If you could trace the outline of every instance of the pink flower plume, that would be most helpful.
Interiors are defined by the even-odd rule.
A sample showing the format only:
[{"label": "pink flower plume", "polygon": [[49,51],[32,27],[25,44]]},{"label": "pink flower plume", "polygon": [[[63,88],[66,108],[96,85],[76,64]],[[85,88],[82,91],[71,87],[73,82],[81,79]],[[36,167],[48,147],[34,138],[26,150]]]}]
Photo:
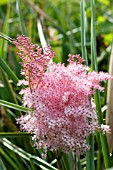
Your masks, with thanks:
[{"label": "pink flower plume", "polygon": [[[17,119],[18,123],[20,124],[21,130],[26,131],[34,135],[32,138],[35,144],[36,148],[44,148],[45,153],[49,147],[52,151],[60,149],[64,152],[69,152],[74,150],[78,154],[82,154],[89,149],[89,145],[87,144],[86,139],[90,134],[94,133],[95,128],[98,127],[98,121],[96,111],[95,103],[91,100],[92,96],[97,89],[103,91],[103,87],[101,87],[100,83],[111,78],[111,76],[106,73],[102,72],[98,73],[94,71],[92,72],[88,72],[88,67],[82,64],[85,61],[78,55],[69,55],[69,63],[67,67],[60,63],[56,64],[52,62],[49,66],[49,71],[47,71],[49,61],[54,57],[55,54],[48,45],[43,52],[39,46],[31,44],[29,38],[23,36],[19,36],[14,42],[19,52],[20,57],[22,61],[22,66],[23,68],[21,73],[25,76],[25,80],[22,80],[19,84],[24,84],[28,86],[22,90],[23,98],[23,105],[33,109],[34,110]],[[73,61],[76,57],[77,61]]]}]

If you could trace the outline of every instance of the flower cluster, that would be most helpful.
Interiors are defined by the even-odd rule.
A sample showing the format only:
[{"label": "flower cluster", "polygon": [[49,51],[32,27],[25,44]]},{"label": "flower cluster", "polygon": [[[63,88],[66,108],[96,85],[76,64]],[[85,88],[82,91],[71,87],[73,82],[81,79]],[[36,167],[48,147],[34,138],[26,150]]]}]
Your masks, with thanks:
[{"label": "flower cluster", "polygon": [[[54,56],[54,52],[52,52],[50,46],[45,47],[43,54],[39,46],[31,44],[29,38],[22,36],[18,36],[17,40],[13,41],[19,51],[19,54],[22,60],[23,69],[21,73],[25,76],[25,80],[21,80],[18,85],[23,84],[27,86],[24,90],[23,88],[20,93],[23,94],[23,105],[33,109],[32,111],[21,117],[16,120],[20,125],[21,130],[26,131],[33,134],[33,140],[35,144],[36,148],[43,148],[46,154],[48,147],[51,151],[60,149],[64,152],[69,152],[73,150],[77,154],[82,154],[90,148],[86,142],[86,137],[93,133],[98,126],[98,121],[97,117],[95,104],[92,100],[92,96],[97,89],[103,92],[103,88],[99,83],[112,77],[106,73],[100,72],[98,73],[94,71],[92,72],[88,72],[89,68],[81,63],[85,61],[78,55],[69,55],[68,63],[69,62],[67,67],[60,63],[56,64],[52,62],[50,64],[49,63],[50,61]],[[49,65],[49,69],[47,72],[48,64]],[[73,61],[76,59],[78,61]]]},{"label": "flower cluster", "polygon": [[23,71],[22,69],[21,73],[24,77],[25,75],[26,81],[18,82],[21,83],[22,83],[26,85],[30,85],[28,86],[32,88],[35,86],[36,87],[39,83],[41,79],[42,75],[47,68],[48,66],[48,64],[53,57],[54,57],[55,53],[51,51],[51,47],[49,46],[48,46],[44,49],[44,53],[42,55],[42,49],[36,44],[30,44],[30,39],[27,37],[22,36],[18,36],[17,38],[18,39],[14,41],[14,43],[16,46],[19,52],[18,53],[22,61],[21,63],[23,67]]}]

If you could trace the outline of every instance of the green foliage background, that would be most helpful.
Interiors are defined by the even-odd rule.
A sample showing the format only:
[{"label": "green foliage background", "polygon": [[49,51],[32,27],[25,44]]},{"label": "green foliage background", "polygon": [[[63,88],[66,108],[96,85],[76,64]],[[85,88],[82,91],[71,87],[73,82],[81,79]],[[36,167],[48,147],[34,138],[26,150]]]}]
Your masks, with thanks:
[{"label": "green foliage background", "polygon": [[[80,7],[81,1],[79,0],[37,0],[9,0],[2,0],[0,3],[0,32],[14,39],[18,36],[17,35],[25,34],[30,38],[32,43],[36,43],[42,46],[40,42],[39,30],[37,27],[37,19],[40,19],[42,25],[43,33],[48,44],[50,44],[56,53],[54,60],[56,62],[61,62],[66,64],[67,59],[69,53],[74,54],[82,54],[81,41],[81,11]],[[13,170],[11,169],[17,170],[22,169],[20,170],[53,169],[57,169],[57,165],[56,160],[53,154],[49,150],[47,155],[46,161],[41,158],[41,150],[36,150],[33,146],[31,139],[28,134],[24,133],[19,133],[19,126],[15,123],[15,118],[23,114],[25,114],[23,109],[14,109],[7,107],[0,106],[0,111],[0,154],[1,158],[0,165],[0,170]],[[17,81],[22,78],[20,71],[21,67],[19,63],[20,60],[16,53],[17,52],[15,46],[11,43],[7,41],[0,37],[0,99],[17,104],[22,105],[21,101],[21,97],[18,93],[20,89],[16,85]],[[98,66],[99,70],[108,71],[109,65],[109,60],[111,51],[111,47],[113,34],[113,0],[95,0],[95,11],[96,15],[95,20],[96,30],[97,56]],[[85,1],[85,15],[84,15],[86,35],[85,45],[87,50],[88,59],[89,67],[91,64],[91,1],[89,0]],[[63,169],[72,169],[73,165],[73,160],[72,155],[64,154],[62,160]],[[98,167],[97,155],[98,151],[98,146],[95,140],[95,145],[96,149],[95,154],[95,163],[96,169],[101,170]],[[83,155],[80,160],[82,165],[82,169],[86,169],[86,159]],[[103,107],[106,102],[106,93],[101,96],[101,101]],[[102,170],[104,167],[104,162],[101,166]],[[100,160],[104,160],[103,159],[102,153]],[[14,106],[15,108],[18,106]]]}]

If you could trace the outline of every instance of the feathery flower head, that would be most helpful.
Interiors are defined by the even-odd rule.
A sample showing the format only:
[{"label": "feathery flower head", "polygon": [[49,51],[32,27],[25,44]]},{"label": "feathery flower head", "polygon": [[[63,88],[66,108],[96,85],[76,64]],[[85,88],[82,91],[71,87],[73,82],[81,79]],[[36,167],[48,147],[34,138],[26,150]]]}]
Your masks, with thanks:
[{"label": "feathery flower head", "polygon": [[[111,76],[106,73],[100,72],[98,73],[94,71],[92,72],[88,72],[89,68],[83,64],[84,60],[78,55],[69,55],[68,63],[69,62],[67,67],[60,63],[56,64],[53,62],[49,64],[50,61],[55,55],[49,46],[45,47],[43,54],[41,48],[37,45],[30,44],[29,38],[22,36],[18,36],[17,40],[14,43],[18,49],[20,57],[22,60],[22,64],[21,62],[23,68],[21,74],[25,76],[25,80],[21,80],[18,85],[23,84],[27,86],[24,90],[23,88],[20,93],[23,94],[23,105],[33,109],[33,112],[29,112],[25,115],[17,119],[17,121],[20,125],[21,130],[26,131],[34,135],[32,138],[35,144],[36,148],[43,148],[46,154],[48,148],[53,151],[59,149],[64,152],[69,152],[74,150],[76,154],[82,154],[86,152],[90,147],[86,142],[86,138],[95,131],[98,126],[98,122],[95,103],[92,100],[92,94],[94,94],[97,89],[103,92],[104,88],[99,84],[103,81],[111,78]],[[49,71],[45,71],[49,65]]]},{"label": "feathery flower head", "polygon": [[[14,43],[16,46],[19,52],[20,53],[18,53],[22,61],[21,63],[23,67],[21,73],[24,77],[25,76],[27,82],[28,80],[29,87],[34,88],[32,87],[37,86],[40,81],[43,74],[47,68],[48,66],[48,64],[53,57],[54,57],[55,53],[51,51],[51,47],[49,46],[48,46],[45,48],[43,53],[42,54],[42,49],[36,44],[30,44],[30,39],[27,37],[23,36],[19,36],[18,35],[17,40],[14,41]],[[26,81],[25,84],[26,86]]]}]

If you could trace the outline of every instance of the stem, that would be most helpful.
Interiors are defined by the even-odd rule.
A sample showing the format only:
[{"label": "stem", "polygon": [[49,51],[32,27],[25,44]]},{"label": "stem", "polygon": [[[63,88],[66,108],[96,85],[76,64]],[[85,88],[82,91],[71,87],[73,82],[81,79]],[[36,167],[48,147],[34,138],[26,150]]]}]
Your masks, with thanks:
[{"label": "stem", "polygon": [[74,170],[76,170],[76,154],[74,152]]},{"label": "stem", "polygon": [[61,170],[61,166],[62,168],[61,163],[61,157],[58,157],[57,160],[58,170]]},{"label": "stem", "polygon": [[12,43],[13,43],[13,39],[4,34],[0,32],[0,37]]},{"label": "stem", "polygon": [[62,168],[61,160],[62,154],[63,153],[58,150],[54,150],[53,153],[55,157],[57,160],[57,162],[58,170],[61,170]]}]

